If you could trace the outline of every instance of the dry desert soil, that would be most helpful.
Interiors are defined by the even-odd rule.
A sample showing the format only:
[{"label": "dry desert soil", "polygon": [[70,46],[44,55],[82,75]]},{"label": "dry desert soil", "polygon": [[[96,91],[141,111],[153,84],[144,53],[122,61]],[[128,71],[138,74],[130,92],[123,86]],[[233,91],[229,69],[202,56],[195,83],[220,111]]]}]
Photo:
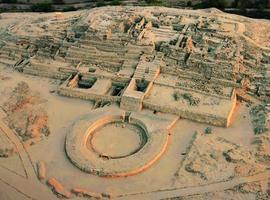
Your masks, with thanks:
[{"label": "dry desert soil", "polygon": [[253,19],[224,13],[216,9],[196,10],[186,10],[158,7],[107,7],[61,13],[0,13],[0,200],[17,200],[32,199],[41,200],[66,199],[145,199],[217,200],[221,199],[270,200],[270,25],[270,21]]}]

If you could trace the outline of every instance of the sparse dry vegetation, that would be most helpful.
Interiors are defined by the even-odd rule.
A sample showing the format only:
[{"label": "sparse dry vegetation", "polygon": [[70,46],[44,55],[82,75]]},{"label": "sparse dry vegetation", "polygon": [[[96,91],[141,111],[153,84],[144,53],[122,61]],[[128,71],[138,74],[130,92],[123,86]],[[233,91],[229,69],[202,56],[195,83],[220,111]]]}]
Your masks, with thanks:
[{"label": "sparse dry vegetation", "polygon": [[7,114],[7,120],[10,127],[16,131],[23,141],[26,141],[32,138],[44,136],[48,136],[50,133],[47,123],[48,121],[48,117],[46,112],[44,109],[44,99],[40,98],[38,93],[35,93],[30,89],[28,84],[24,82],[20,82],[14,90],[13,90],[12,94],[6,103],[4,103],[3,108]]},{"label": "sparse dry vegetation", "polygon": [[178,92],[174,92],[173,95],[173,97],[175,101],[184,100],[191,106],[197,106],[199,104],[200,100],[199,98],[194,97],[189,93],[184,93],[182,94]]}]

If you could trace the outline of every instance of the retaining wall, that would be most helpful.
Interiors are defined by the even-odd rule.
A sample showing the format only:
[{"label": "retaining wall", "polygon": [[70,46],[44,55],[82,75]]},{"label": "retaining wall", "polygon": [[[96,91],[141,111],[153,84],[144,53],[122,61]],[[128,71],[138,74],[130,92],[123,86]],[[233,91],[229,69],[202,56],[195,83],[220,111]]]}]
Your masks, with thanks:
[{"label": "retaining wall", "polygon": [[83,91],[84,89],[75,88],[71,88],[63,86],[60,86],[58,89],[58,94],[65,96],[76,98],[79,98],[87,100],[100,101],[118,102],[120,102],[121,98],[122,97],[116,96],[102,95],[91,93],[89,93],[85,91]]},{"label": "retaining wall", "polygon": [[231,110],[228,116],[221,117],[221,116],[212,115],[204,113],[197,113],[186,110],[181,109],[174,107],[166,106],[162,106],[144,101],[143,103],[143,107],[151,110],[155,110],[160,112],[167,113],[175,114],[183,118],[199,122],[204,123],[205,123],[217,126],[228,127],[230,124],[230,122],[233,110],[235,108],[236,100],[236,98],[233,102],[233,105]]},{"label": "retaining wall", "polygon": [[42,70],[38,70],[32,69],[28,67],[25,67],[23,70],[24,73],[32,75],[46,77],[50,78],[63,80],[67,79],[70,75],[70,73],[58,72],[46,71]]}]

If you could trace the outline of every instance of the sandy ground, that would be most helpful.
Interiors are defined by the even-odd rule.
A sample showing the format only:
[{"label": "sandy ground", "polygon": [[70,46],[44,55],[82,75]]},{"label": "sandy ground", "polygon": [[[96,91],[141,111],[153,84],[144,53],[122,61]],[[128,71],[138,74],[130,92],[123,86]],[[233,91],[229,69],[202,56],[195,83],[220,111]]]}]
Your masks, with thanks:
[{"label": "sandy ground", "polygon": [[[133,126],[128,124],[122,123],[119,123],[115,124],[106,124],[108,125],[102,127],[93,134],[92,138],[89,142],[94,150],[103,155],[111,156],[113,157],[126,156],[130,154],[140,148],[141,141],[140,134],[140,130]],[[121,142],[124,141],[126,142]]]},{"label": "sandy ground", "polygon": [[[163,157],[153,166],[146,171],[135,176],[124,178],[109,179],[83,173],[79,169],[72,165],[66,157],[64,149],[64,145],[65,137],[70,125],[78,118],[82,115],[89,113],[93,104],[90,102],[76,99],[61,97],[51,91],[56,90],[57,85],[55,81],[45,78],[35,77],[13,72],[9,69],[5,69],[1,66],[1,77],[12,77],[1,81],[0,89],[0,93],[5,95],[1,99],[1,104],[6,98],[19,81],[26,81],[32,90],[37,91],[47,100],[46,107],[49,117],[49,126],[51,130],[51,135],[47,138],[28,148],[28,150],[35,164],[38,160],[42,160],[47,164],[47,177],[55,177],[68,188],[79,187],[87,188],[91,191],[104,192],[109,192],[116,195],[121,194],[140,193],[152,191],[167,187],[173,184],[174,178],[174,174],[178,168],[195,131],[203,132],[208,125],[201,124],[186,120],[179,120],[173,129],[169,146]],[[213,127],[213,133],[232,142],[249,148],[253,137],[252,129],[249,118],[247,105],[241,105],[236,118],[232,126],[228,128]],[[6,160],[7,165],[16,165],[16,157],[11,157]],[[10,188],[5,188],[5,192],[0,195],[10,195]],[[19,167],[15,167],[14,170],[20,172]],[[103,144],[109,145],[109,141]],[[131,139],[136,140],[136,137]],[[3,197],[8,199],[10,197]]]},{"label": "sandy ground", "polygon": [[[243,177],[235,176],[234,171],[236,167],[227,163],[221,154],[221,160],[209,163],[203,161],[213,161],[209,157],[216,157],[206,151],[208,144],[223,152],[234,145],[242,149],[244,153],[239,156],[236,151],[236,158],[242,159],[246,155],[245,152],[255,152],[257,147],[253,145],[254,135],[249,113],[250,109],[246,103],[241,103],[236,110],[234,121],[229,128],[215,127],[182,119],[178,120],[171,131],[169,145],[162,157],[149,168],[143,172],[136,175],[122,178],[105,178],[85,173],[76,167],[68,160],[65,150],[65,138],[71,126],[82,116],[90,113],[94,106],[93,102],[59,96],[56,92],[60,82],[51,79],[32,76],[17,72],[0,65],[0,107],[6,102],[17,84],[22,81],[26,82],[31,90],[38,93],[45,101],[43,106],[48,115],[48,125],[51,134],[47,137],[43,137],[27,148],[29,159],[34,165],[36,170],[36,163],[40,161],[44,162],[46,166],[46,178],[38,186],[36,175],[32,170],[32,180],[24,180],[28,176],[19,153],[7,158],[0,158],[0,168],[8,169],[9,173],[18,175],[18,180],[13,180],[22,190],[18,190],[0,179],[0,199],[27,199],[28,197],[21,194],[23,190],[31,191],[31,185],[37,185],[38,189],[43,188],[40,193],[41,197],[51,193],[45,182],[49,177],[54,177],[69,191],[76,187],[100,193],[108,193],[118,199],[155,199],[173,197],[180,195],[188,196],[186,199],[253,199],[263,189],[253,190],[253,186],[248,186],[248,189],[234,189],[240,185],[260,180],[265,182],[258,187],[264,188],[263,194],[266,195],[268,180],[270,176],[268,171],[254,171],[259,174],[248,173]],[[91,143],[95,150],[109,156],[124,156],[132,152],[140,146],[141,140],[137,133],[138,130],[134,130],[129,127],[118,126],[114,124],[103,127],[95,133]],[[205,95],[198,95],[202,105],[198,108],[193,106],[192,110],[222,115],[227,114],[231,107],[231,101]],[[148,100],[152,102],[167,105],[172,104],[176,107],[186,107],[186,102],[178,102],[173,99],[174,90],[164,87],[154,86]],[[193,144],[195,132],[204,134],[206,127],[212,127],[212,137],[227,140],[220,148],[211,142],[215,141],[205,140],[205,148],[195,149],[203,144]],[[246,35],[246,40],[255,40],[260,45],[268,41],[261,36],[256,40],[255,36],[250,33],[250,29],[245,31],[244,27],[238,27],[238,32]],[[201,176],[201,171],[209,166],[216,165],[218,169],[228,169],[228,173],[217,173],[220,171],[209,172],[207,178]],[[3,27],[9,27],[9,23],[17,23],[19,15],[15,15],[15,19],[3,20]],[[20,35],[26,34],[23,23],[13,31]],[[39,35],[39,29],[34,24],[29,28]],[[245,166],[238,165],[238,170],[246,172]],[[235,27],[228,25],[223,30],[230,30]],[[191,161],[192,170],[188,171],[187,166]],[[22,18],[31,19],[30,15],[26,14]],[[258,162],[250,159],[253,163],[257,167]],[[212,102],[223,106],[216,106],[212,104]],[[2,18],[9,17],[5,13]],[[76,199],[85,199],[78,197],[72,197]],[[268,199],[264,195],[261,199]],[[198,156],[194,152],[198,151]],[[28,185],[29,181],[34,181]],[[208,159],[203,160],[204,156]],[[52,15],[47,13],[48,17]]]},{"label": "sandy ground", "polygon": [[3,183],[0,180],[0,199],[7,200],[19,199],[20,200],[28,200],[29,198],[19,193],[13,188],[9,186],[8,185]]}]

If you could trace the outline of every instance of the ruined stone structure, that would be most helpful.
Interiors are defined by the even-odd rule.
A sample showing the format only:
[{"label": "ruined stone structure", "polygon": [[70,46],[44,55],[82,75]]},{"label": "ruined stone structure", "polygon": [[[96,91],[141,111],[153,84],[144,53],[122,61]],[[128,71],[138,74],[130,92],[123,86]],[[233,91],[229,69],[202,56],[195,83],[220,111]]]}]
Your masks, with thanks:
[{"label": "ruined stone structure", "polygon": [[[84,172],[95,174],[100,176],[119,177],[128,176],[136,174],[146,169],[150,166],[163,154],[167,147],[170,133],[170,129],[175,123],[178,118],[174,116],[167,115],[155,116],[154,117],[148,113],[126,113],[117,109],[102,108],[93,112],[88,116],[83,116],[82,119],[75,123],[68,134],[66,140],[66,151],[68,156],[73,163]],[[130,150],[126,149],[114,153],[112,152],[104,153],[96,148],[92,141],[95,137],[99,129],[110,123],[114,124],[116,123],[120,123],[120,129],[124,129],[130,125],[138,127],[136,133],[139,137],[139,145],[135,148]],[[119,135],[121,130],[116,130]],[[132,143],[137,143],[133,139]],[[113,130],[111,126],[109,130]],[[126,135],[131,133],[123,133]]]},{"label": "ruined stone structure", "polygon": [[[215,9],[199,10],[184,10],[155,7],[123,7],[107,7],[64,13],[0,13],[0,92],[4,94],[0,101],[0,162],[0,186],[5,182],[17,191],[25,193],[27,198],[40,199],[40,190],[45,199],[54,199],[46,189],[51,189],[58,197],[82,199],[94,198],[107,199],[165,199],[214,192],[221,190],[235,194],[244,193],[239,188],[252,182],[262,185],[260,193],[252,187],[251,198],[268,199],[257,195],[268,195],[266,178],[270,180],[269,163],[269,147],[270,135],[265,134],[270,128],[270,80],[270,44],[269,35],[270,23],[259,20],[254,21],[247,18],[223,13]],[[257,138],[257,142],[253,142],[254,134],[263,134]],[[254,29],[259,29],[258,33],[254,34]],[[236,196],[243,199],[250,198]]]},{"label": "ruined stone structure", "polygon": [[[261,59],[260,61],[248,57],[251,44],[241,42],[246,39],[240,36],[246,27],[240,22],[224,17],[204,15],[198,15],[194,12],[181,12],[181,15],[176,9],[166,13],[161,9],[148,9],[146,14],[140,11],[140,8],[134,9],[118,7],[114,9],[104,9],[106,16],[99,11],[85,12],[69,17],[59,17],[59,13],[53,18],[48,21],[41,19],[33,24],[32,27],[10,27],[10,34],[16,34],[16,40],[12,37],[4,34],[0,49],[1,62],[6,64],[26,73],[65,80],[57,92],[61,95],[96,101],[98,106],[110,103],[118,103],[122,109],[132,111],[139,111],[145,108],[165,113],[175,114],[183,118],[225,127],[229,126],[236,101],[236,89],[244,86],[249,88],[251,93],[258,93],[261,99],[268,95],[268,84],[260,85],[258,81],[267,81],[268,72],[261,77],[252,77],[251,73],[256,63],[260,62],[260,70],[264,73],[269,59],[269,54],[258,49]],[[40,29],[41,34],[35,37],[26,34],[32,29]],[[246,80],[252,82],[248,86]]]}]

